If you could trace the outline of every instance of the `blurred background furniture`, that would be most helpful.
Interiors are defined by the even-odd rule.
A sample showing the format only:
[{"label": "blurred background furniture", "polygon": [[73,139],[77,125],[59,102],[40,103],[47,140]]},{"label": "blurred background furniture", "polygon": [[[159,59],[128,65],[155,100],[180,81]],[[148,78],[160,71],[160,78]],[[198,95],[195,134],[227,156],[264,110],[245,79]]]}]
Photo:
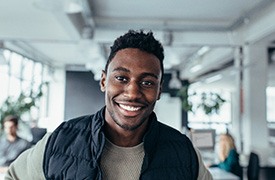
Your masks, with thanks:
[{"label": "blurred background furniture", "polygon": [[251,151],[249,158],[249,160],[247,170],[247,176],[248,180],[258,180],[259,178],[260,164],[259,157],[256,153],[252,152]]},{"label": "blurred background furniture", "polygon": [[31,142],[34,146],[39,140],[43,138],[43,136],[47,133],[47,129],[45,128],[34,127],[30,129],[32,130],[31,131],[33,138]]}]

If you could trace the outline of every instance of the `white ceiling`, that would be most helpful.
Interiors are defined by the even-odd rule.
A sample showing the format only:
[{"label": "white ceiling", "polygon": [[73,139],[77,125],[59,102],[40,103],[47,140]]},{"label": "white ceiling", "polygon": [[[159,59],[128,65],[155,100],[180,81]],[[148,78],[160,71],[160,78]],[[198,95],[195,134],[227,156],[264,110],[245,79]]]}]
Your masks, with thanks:
[{"label": "white ceiling", "polygon": [[[66,65],[79,65],[99,70],[103,67],[109,47],[115,38],[131,29],[141,29],[152,30],[158,39],[165,44],[165,68],[182,70],[181,77],[193,79],[205,72],[218,67],[232,59],[233,55],[233,49],[243,44],[256,42],[269,36],[271,42],[275,28],[275,1],[271,0],[177,0],[170,1],[166,0],[142,0],[136,1],[128,0],[17,0],[0,0],[0,41],[4,42],[4,46],[48,63],[55,67],[60,67]],[[83,9],[81,13],[66,13],[68,2],[79,2]],[[204,65],[203,70],[193,73],[186,71],[198,62]],[[202,57],[198,57],[195,53],[202,47],[207,45],[211,49]],[[84,30],[91,30],[92,34],[84,34]]]}]

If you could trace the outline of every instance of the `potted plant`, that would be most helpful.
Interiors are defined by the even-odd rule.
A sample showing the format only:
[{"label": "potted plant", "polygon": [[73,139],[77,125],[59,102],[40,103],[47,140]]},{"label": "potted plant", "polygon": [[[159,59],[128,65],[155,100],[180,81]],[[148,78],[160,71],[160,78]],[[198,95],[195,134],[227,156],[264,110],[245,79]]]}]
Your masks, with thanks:
[{"label": "potted plant", "polygon": [[20,117],[25,113],[30,111],[32,107],[36,107],[38,103],[38,100],[42,97],[43,93],[43,86],[48,83],[44,83],[40,85],[37,92],[35,92],[32,90],[31,89],[29,93],[24,92],[20,92],[22,93],[16,98],[15,98],[11,96],[7,97],[5,101],[2,103],[0,111],[0,116],[1,126],[2,128],[2,123],[4,118],[8,115],[15,115],[19,117]]},{"label": "potted plant", "polygon": [[[189,88],[189,84],[187,84],[181,88],[178,92],[178,97],[180,97],[182,104],[182,108],[187,112],[191,112],[195,113],[195,112],[198,108],[202,108],[204,111],[206,115],[210,115],[214,113],[219,113],[221,106],[227,101],[224,99],[217,93],[209,92],[211,93],[202,92],[204,93],[199,94],[195,92],[191,94],[188,92]],[[201,98],[201,102],[199,102],[199,104],[195,106],[193,102],[190,100],[192,96],[200,96]]]}]

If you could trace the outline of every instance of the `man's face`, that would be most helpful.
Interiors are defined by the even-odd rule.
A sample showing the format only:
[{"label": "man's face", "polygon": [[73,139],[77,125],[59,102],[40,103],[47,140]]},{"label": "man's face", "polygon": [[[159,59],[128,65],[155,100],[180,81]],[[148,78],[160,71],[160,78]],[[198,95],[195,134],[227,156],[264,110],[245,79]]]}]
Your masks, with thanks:
[{"label": "man's face", "polygon": [[105,94],[106,111],[105,116],[107,122],[125,130],[134,130],[141,126],[146,121],[153,110],[156,102],[160,98],[161,88],[161,76],[162,74],[159,61],[157,57],[153,55],[135,48],[128,48],[118,51],[117,53],[109,65],[107,72],[103,72],[101,80],[101,89]]},{"label": "man's face", "polygon": [[13,123],[15,122],[10,121],[6,121],[4,124],[4,128],[5,132],[7,135],[16,136],[17,126]]}]

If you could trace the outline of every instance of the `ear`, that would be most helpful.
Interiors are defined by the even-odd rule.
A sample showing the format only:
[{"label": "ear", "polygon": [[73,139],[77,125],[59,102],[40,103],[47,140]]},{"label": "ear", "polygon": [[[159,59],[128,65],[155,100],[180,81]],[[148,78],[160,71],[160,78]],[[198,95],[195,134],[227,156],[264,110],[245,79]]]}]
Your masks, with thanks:
[{"label": "ear", "polygon": [[159,89],[159,92],[157,100],[159,100],[161,98],[162,88],[162,82]]},{"label": "ear", "polygon": [[159,92],[157,100],[159,100],[161,96],[161,92]]},{"label": "ear", "polygon": [[100,82],[100,88],[102,92],[105,92],[106,88],[106,73],[103,69],[102,72]]}]

